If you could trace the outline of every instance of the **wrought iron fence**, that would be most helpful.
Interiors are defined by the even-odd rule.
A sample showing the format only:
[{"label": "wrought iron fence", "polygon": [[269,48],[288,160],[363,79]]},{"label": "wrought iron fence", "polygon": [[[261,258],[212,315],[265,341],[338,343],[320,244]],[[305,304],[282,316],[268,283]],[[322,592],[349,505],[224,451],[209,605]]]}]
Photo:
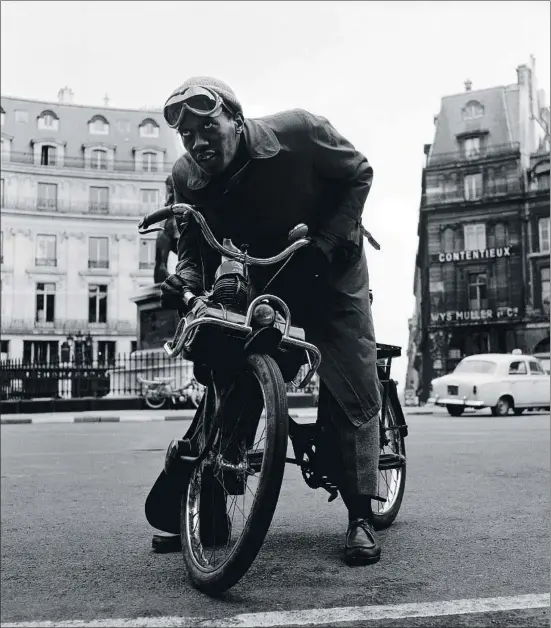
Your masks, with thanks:
[{"label": "wrought iron fence", "polygon": [[[78,364],[55,361],[40,363],[12,359],[0,363],[0,400],[7,400],[97,398],[108,397],[124,397],[135,398],[143,395],[143,386],[137,375],[149,380],[159,377],[170,377],[175,388],[182,387],[193,378],[193,363],[182,360],[173,360],[161,352],[137,352],[129,354],[119,354],[111,359],[103,359]],[[317,378],[305,388],[300,390],[291,384],[287,385],[287,392],[291,394],[299,393],[317,396]]]}]

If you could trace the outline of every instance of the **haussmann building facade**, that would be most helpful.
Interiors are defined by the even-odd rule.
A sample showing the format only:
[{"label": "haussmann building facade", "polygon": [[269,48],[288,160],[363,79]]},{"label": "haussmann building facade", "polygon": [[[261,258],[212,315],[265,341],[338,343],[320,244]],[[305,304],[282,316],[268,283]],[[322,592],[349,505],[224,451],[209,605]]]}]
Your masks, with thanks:
[{"label": "haussmann building facade", "polygon": [[467,80],[464,92],[442,98],[440,113],[436,116],[434,142],[425,147],[426,162],[423,171],[414,290],[416,298],[415,314],[410,322],[409,360],[406,389],[415,390],[423,402],[429,397],[431,379],[452,371],[463,357],[480,353],[521,351],[538,355],[548,362],[549,352],[550,237],[549,232],[549,108],[544,105],[544,93],[537,89],[533,59],[530,65],[522,65],[517,70],[517,83],[475,91]]}]

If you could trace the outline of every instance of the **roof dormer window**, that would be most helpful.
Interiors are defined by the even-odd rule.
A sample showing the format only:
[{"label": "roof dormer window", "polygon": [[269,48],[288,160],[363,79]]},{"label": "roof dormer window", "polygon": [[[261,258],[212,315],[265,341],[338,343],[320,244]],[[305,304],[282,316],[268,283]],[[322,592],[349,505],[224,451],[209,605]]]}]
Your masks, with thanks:
[{"label": "roof dormer window", "polygon": [[155,138],[159,136],[159,125],[152,119],[146,119],[140,124],[139,129],[140,137]]},{"label": "roof dormer window", "polygon": [[109,124],[106,119],[100,115],[96,115],[88,122],[90,134],[101,135],[109,135]]},{"label": "roof dormer window", "polygon": [[465,105],[463,112],[463,119],[468,120],[480,118],[484,116],[484,108],[478,101],[472,100]]},{"label": "roof dormer window", "polygon": [[54,131],[58,131],[59,120],[58,116],[53,112],[48,110],[42,112],[38,117],[38,128],[43,130]]}]

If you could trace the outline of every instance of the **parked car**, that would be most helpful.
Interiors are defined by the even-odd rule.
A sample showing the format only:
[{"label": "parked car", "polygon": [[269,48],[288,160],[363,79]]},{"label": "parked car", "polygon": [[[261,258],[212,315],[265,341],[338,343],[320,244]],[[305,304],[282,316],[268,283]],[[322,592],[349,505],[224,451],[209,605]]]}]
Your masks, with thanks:
[{"label": "parked car", "polygon": [[434,379],[431,384],[432,392],[429,401],[438,406],[446,407],[451,416],[461,416],[466,408],[480,409],[489,407],[494,416],[505,416],[512,410],[515,415],[520,415],[526,409],[550,409],[550,378],[537,358],[519,353],[511,354],[483,354],[466,357],[459,363],[453,373]]}]

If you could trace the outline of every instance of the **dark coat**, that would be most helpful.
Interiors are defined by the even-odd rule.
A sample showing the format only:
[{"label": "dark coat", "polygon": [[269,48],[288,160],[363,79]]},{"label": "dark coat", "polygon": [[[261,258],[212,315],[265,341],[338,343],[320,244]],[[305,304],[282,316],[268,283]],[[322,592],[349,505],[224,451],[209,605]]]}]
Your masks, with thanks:
[{"label": "dark coat", "polygon": [[[380,410],[381,398],[376,368],[376,349],[369,297],[369,279],[361,225],[362,211],[373,179],[373,171],[366,158],[335,130],[327,120],[302,110],[292,110],[269,116],[245,120],[244,139],[248,157],[243,167],[229,179],[220,177],[212,180],[185,154],[176,163],[173,170],[176,202],[187,202],[201,210],[218,240],[230,237],[235,245],[248,244],[251,256],[266,257],[281,251],[287,244],[288,231],[298,223],[306,223],[319,245],[332,259],[329,273],[314,297],[308,288],[313,282],[301,275],[301,250],[279,277],[279,289],[273,284],[268,291],[286,299],[294,316],[293,322],[305,328],[307,340],[317,345],[322,353],[320,376],[353,423],[359,426]],[[211,286],[221,257],[208,247],[193,219],[181,220],[176,272],[184,278],[189,289],[198,295]],[[251,271],[253,282],[263,286],[270,274],[264,268]],[[294,279],[286,282],[283,276]]]}]

